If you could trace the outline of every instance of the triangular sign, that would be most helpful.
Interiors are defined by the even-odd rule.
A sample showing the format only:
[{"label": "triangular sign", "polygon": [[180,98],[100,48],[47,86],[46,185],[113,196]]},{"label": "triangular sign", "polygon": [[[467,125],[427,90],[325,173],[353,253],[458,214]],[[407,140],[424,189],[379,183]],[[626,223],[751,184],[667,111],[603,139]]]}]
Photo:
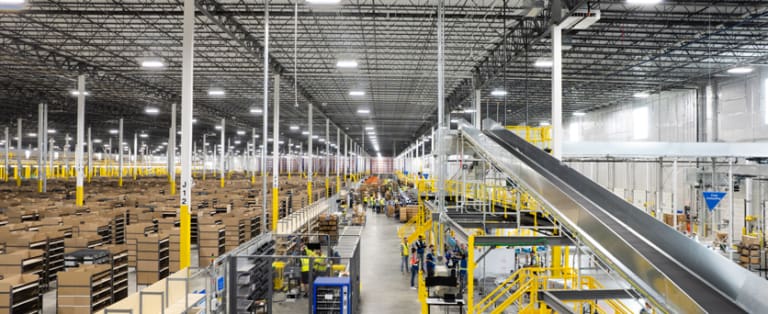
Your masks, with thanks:
[{"label": "triangular sign", "polygon": [[702,193],[705,200],[706,204],[710,211],[713,211],[714,209],[720,202],[725,196],[727,194],[726,192],[704,191]]}]

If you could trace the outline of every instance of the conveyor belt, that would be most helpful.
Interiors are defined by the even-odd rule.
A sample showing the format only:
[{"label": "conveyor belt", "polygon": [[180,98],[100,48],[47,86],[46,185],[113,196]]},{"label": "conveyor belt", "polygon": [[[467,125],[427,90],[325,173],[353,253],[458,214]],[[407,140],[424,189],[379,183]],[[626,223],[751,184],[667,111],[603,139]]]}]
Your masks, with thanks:
[{"label": "conveyor belt", "polygon": [[550,209],[563,224],[636,288],[655,301],[657,305],[672,312],[697,313],[756,313],[768,308],[768,300],[759,296],[768,290],[767,282],[661,223],[549,155],[503,128],[492,128],[482,133],[467,124],[462,124],[462,133],[478,152],[505,173],[516,180]]}]

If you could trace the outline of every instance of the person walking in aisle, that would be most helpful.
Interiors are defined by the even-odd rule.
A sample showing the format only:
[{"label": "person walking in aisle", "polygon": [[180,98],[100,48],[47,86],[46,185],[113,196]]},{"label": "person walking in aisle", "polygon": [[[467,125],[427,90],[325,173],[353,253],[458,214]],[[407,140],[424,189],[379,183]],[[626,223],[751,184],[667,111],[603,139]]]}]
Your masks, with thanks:
[{"label": "person walking in aisle", "polygon": [[410,272],[409,266],[408,263],[409,252],[409,248],[406,237],[404,237],[402,242],[400,243],[401,259],[401,273],[405,273]]},{"label": "person walking in aisle", "polygon": [[410,265],[411,279],[410,283],[411,285],[410,289],[416,289],[415,284],[416,277],[419,271],[419,264],[420,262],[417,256],[417,253],[415,248],[411,248],[410,261]]},{"label": "person walking in aisle", "polygon": [[430,244],[426,255],[426,262],[427,278],[433,277],[434,275],[436,263],[436,259],[434,255],[434,246]]},{"label": "person walking in aisle", "polygon": [[420,269],[425,270],[423,263],[424,259],[424,255],[426,247],[426,245],[423,239],[423,235],[419,235],[417,240],[414,244],[414,246],[417,252],[419,259],[420,263]]}]

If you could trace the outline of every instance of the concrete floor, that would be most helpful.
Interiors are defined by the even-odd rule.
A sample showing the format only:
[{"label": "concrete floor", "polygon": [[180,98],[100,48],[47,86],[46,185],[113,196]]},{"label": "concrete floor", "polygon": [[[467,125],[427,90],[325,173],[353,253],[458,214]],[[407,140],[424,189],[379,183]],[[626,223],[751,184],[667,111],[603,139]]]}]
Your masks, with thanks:
[{"label": "concrete floor", "polygon": [[362,313],[420,313],[420,305],[416,291],[410,289],[410,275],[406,273],[400,273],[400,260],[399,243],[396,231],[400,224],[393,219],[381,214],[373,214],[369,213],[362,237],[361,250],[362,254],[361,267],[361,301]]}]

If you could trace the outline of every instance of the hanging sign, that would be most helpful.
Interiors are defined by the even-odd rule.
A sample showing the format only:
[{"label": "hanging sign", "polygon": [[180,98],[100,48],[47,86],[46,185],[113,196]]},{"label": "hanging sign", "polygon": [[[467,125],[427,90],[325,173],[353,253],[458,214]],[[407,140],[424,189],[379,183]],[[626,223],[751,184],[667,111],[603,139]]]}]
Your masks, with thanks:
[{"label": "hanging sign", "polygon": [[714,209],[720,202],[725,196],[727,194],[726,192],[704,191],[702,193],[705,200],[706,204],[710,211],[713,211]]}]

